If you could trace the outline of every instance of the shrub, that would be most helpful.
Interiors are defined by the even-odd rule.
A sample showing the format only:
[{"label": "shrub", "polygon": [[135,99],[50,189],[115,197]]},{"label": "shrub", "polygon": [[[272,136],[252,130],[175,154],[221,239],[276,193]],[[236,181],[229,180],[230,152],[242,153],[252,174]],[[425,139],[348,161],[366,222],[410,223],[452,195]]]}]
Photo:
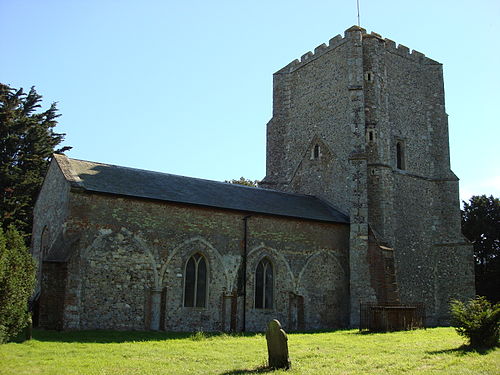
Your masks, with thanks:
[{"label": "shrub", "polygon": [[451,303],[452,324],[455,328],[458,334],[467,338],[471,347],[476,348],[491,348],[498,344],[500,329],[499,320],[500,322],[500,303],[493,305],[483,296],[479,296],[465,303],[454,299]]},{"label": "shrub", "polygon": [[35,282],[35,262],[25,246],[23,237],[16,231],[14,227],[10,226],[5,235],[0,226],[0,343],[6,342],[10,338],[15,336],[27,325],[28,319],[27,307],[28,299],[32,294]]}]

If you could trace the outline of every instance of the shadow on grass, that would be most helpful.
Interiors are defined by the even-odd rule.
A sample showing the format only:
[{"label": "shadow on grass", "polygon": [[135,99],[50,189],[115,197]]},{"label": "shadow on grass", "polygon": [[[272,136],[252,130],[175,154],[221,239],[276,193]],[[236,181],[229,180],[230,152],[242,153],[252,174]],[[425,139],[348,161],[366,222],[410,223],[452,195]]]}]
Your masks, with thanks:
[{"label": "shadow on grass", "polygon": [[[33,339],[46,342],[87,343],[119,343],[143,341],[150,341],[173,340],[191,339],[194,341],[199,341],[212,338],[221,337],[252,337],[264,334],[261,332],[241,332],[235,333],[213,332],[166,332],[162,331],[158,332],[150,331],[123,331],[101,330],[63,331],[33,329]],[[330,333],[333,331],[323,330],[315,331],[299,331],[289,332],[290,335],[299,334],[299,335],[310,334]],[[22,340],[16,342],[22,342]]]},{"label": "shadow on grass", "polygon": [[386,333],[390,333],[392,331],[378,331],[362,330],[358,330],[356,331],[351,333],[351,334],[358,335],[373,335]]},{"label": "shadow on grass", "polygon": [[481,355],[485,355],[495,350],[495,347],[491,348],[474,348],[468,345],[463,345],[457,348],[441,350],[431,351],[429,351],[425,352],[432,355],[445,354],[457,354],[455,355],[462,356],[471,353],[477,353]]},{"label": "shadow on grass", "polygon": [[120,343],[135,342],[154,341],[190,339],[194,341],[200,341],[218,337],[252,337],[258,335],[262,333],[236,333],[208,332],[197,332],[193,333],[181,332],[163,332],[141,331],[119,331],[99,330],[77,331],[62,331],[40,330],[33,330],[33,339],[38,341],[49,342],[82,343]]},{"label": "shadow on grass", "polygon": [[240,375],[247,374],[257,374],[271,372],[275,370],[275,369],[266,366],[262,366],[254,369],[244,369],[234,370],[226,372],[221,373],[220,375],[235,375],[242,374]]}]

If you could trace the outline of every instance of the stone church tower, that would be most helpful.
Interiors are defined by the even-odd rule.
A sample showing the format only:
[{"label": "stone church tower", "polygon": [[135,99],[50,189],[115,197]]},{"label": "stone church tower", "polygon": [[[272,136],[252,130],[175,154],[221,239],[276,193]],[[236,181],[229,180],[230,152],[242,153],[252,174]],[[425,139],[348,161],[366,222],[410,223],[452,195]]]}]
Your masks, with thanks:
[{"label": "stone church tower", "polygon": [[262,186],[283,191],[315,195],[329,202],[350,216],[350,304],[351,326],[359,324],[359,307],[361,302],[393,303],[424,302],[428,325],[447,323],[449,298],[474,297],[474,281],[472,248],[461,235],[458,186],[458,179],[450,169],[447,115],[445,111],[442,65],[435,61],[375,33],[367,34],[363,28],[354,26],[345,31],[345,37],[338,36],[291,63],[274,74],[273,116],[267,127],[267,167]]}]

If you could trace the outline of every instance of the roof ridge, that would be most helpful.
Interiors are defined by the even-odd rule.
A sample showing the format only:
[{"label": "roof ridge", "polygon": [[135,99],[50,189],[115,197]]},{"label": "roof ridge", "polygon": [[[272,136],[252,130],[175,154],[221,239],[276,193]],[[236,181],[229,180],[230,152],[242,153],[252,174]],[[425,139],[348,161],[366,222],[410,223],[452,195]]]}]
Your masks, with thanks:
[{"label": "roof ridge", "polygon": [[63,154],[56,154],[58,155],[62,155],[70,160],[112,167],[120,168],[124,169],[137,171],[141,171],[163,175],[175,176],[178,177],[191,179],[195,180],[227,185],[242,189],[248,188],[249,189],[255,189],[272,193],[283,194],[294,196],[311,197],[315,197],[314,195],[298,193],[286,192],[274,189],[263,188],[231,183],[222,181],[208,179],[196,177],[182,175],[166,172],[156,171],[148,169],[130,167],[114,164],[105,163],[73,158],[71,158]]},{"label": "roof ridge", "polygon": [[188,204],[249,212],[333,222],[349,223],[349,217],[337,210],[333,206],[313,195],[301,194],[248,186],[179,175],[168,173],[71,158],[64,155],[54,155],[55,161],[59,164],[64,176],[72,185],[84,191]]}]

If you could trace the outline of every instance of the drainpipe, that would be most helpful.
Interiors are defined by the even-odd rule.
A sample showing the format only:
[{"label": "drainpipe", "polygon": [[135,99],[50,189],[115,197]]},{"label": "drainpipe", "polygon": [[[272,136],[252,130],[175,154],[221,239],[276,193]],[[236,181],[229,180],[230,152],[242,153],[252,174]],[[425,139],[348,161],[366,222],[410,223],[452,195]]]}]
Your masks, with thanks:
[{"label": "drainpipe", "polygon": [[246,332],[246,325],[247,291],[247,263],[248,241],[248,219],[253,215],[248,215],[242,218],[244,226],[243,249],[242,265],[243,271],[243,301],[242,332]]}]

